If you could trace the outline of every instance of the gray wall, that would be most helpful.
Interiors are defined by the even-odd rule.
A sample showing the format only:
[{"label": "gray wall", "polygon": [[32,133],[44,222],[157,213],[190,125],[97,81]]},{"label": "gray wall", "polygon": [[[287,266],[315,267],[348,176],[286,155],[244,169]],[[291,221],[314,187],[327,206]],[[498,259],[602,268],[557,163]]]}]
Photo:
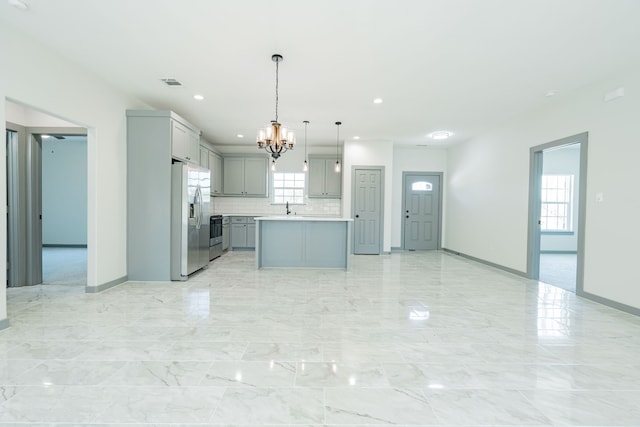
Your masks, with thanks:
[{"label": "gray wall", "polygon": [[42,216],[43,245],[87,245],[87,137],[67,137],[63,141],[51,137],[43,140],[42,149]]}]

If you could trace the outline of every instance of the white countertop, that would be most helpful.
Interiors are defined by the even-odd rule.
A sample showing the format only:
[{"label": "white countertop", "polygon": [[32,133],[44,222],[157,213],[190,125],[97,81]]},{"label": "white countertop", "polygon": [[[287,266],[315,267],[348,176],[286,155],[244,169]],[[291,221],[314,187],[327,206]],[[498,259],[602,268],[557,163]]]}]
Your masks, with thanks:
[{"label": "white countertop", "polygon": [[332,217],[312,216],[294,215],[275,215],[271,216],[266,216],[253,218],[257,221],[312,221],[333,222],[337,222],[354,221],[350,218]]}]

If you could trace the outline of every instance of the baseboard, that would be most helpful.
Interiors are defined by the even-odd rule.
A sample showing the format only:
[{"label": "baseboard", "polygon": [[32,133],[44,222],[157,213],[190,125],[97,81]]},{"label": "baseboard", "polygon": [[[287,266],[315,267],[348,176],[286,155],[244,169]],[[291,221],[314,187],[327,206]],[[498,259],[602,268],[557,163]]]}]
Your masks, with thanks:
[{"label": "baseboard", "polygon": [[3,318],[5,319],[0,320],[0,331],[4,330],[5,329],[9,328],[10,324],[10,322],[8,318]]},{"label": "baseboard", "polygon": [[602,297],[587,292],[581,291],[577,291],[576,294],[577,295],[612,308],[617,309],[621,311],[626,312],[633,315],[640,316],[640,309],[635,307],[624,304]]},{"label": "baseboard", "polygon": [[85,286],[85,293],[99,293],[128,281],[128,276],[126,275],[122,277],[102,284],[97,286]]},{"label": "baseboard", "polygon": [[391,247],[391,252],[402,252],[405,250],[401,247]]},{"label": "baseboard", "polygon": [[448,253],[460,256],[467,259],[489,266],[495,268],[499,269],[504,271],[524,278],[528,278],[526,272],[523,272],[513,269],[494,263],[478,258],[468,255],[452,250],[446,248],[442,248],[442,250]]},{"label": "baseboard", "polygon": [[87,244],[43,244],[42,247],[61,248],[87,248]]},{"label": "baseboard", "polygon": [[552,250],[548,250],[542,251],[541,249],[540,253],[543,254],[577,254],[577,251],[570,251]]}]

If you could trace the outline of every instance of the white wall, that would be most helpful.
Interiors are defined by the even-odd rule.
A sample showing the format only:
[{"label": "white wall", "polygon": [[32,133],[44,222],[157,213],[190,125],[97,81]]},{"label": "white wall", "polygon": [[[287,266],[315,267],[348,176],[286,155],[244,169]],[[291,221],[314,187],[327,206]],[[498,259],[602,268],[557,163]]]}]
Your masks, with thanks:
[{"label": "white wall", "polygon": [[27,127],[73,127],[74,125],[69,122],[22,105],[7,101],[5,115],[6,121],[15,123]]},{"label": "white wall", "polygon": [[[393,171],[392,194],[391,239],[391,246],[398,249],[402,244],[402,229],[403,213],[402,200],[404,188],[403,187],[403,172],[440,172],[445,173],[444,177],[446,180],[446,162],[447,152],[445,148],[395,146],[393,152]],[[446,209],[443,205],[443,222],[446,217]],[[445,191],[444,181],[441,185],[441,191]]]},{"label": "white wall", "polygon": [[[529,157],[529,148],[583,132],[589,131],[586,214],[584,292],[640,309],[640,287],[637,280],[637,246],[635,236],[640,235],[640,222],[636,219],[640,207],[640,192],[635,191],[638,166],[640,130],[637,124],[640,107],[640,73],[636,70],[626,70],[582,90],[549,99],[545,107],[509,121],[483,136],[452,148],[448,155],[446,248],[463,253],[519,271],[526,272]],[[626,97],[606,103],[602,100],[605,93],[621,86],[625,87]],[[605,202],[596,203],[595,195],[602,192]]]},{"label": "white wall", "polygon": [[46,245],[87,245],[87,145],[86,138],[69,138],[65,140],[61,140],[51,137],[43,140],[42,149],[42,243]]},{"label": "white wall", "polygon": [[[96,286],[123,278],[127,275],[126,256],[126,158],[125,109],[149,107],[123,94],[92,74],[84,71],[81,64],[70,63],[56,53],[32,40],[4,23],[0,28],[0,38],[3,42],[3,65],[0,69],[0,100],[8,99],[52,114],[74,124],[88,129],[88,249],[88,286]],[[2,215],[0,227],[0,259],[6,259],[6,215]],[[6,287],[0,287],[0,321],[6,317]],[[6,201],[6,167],[3,161],[0,173],[0,193]],[[0,102],[0,119],[3,129],[6,118],[4,102]],[[5,283],[5,268],[0,271],[0,282]],[[6,151],[3,143],[0,152]]]},{"label": "white wall", "polygon": [[384,194],[383,213],[384,219],[383,242],[383,252],[390,252],[391,248],[392,201],[393,177],[393,144],[388,141],[346,141],[344,145],[344,157],[342,173],[343,173],[342,202],[343,217],[352,218],[352,180],[353,166],[384,166]]},{"label": "white wall", "polygon": [[543,233],[541,237],[540,246],[541,251],[577,252],[577,232],[578,218],[580,171],[580,148],[578,144],[570,146],[563,147],[547,151],[543,151],[543,175],[574,175],[573,202],[574,208],[572,214],[573,235],[563,234]]}]

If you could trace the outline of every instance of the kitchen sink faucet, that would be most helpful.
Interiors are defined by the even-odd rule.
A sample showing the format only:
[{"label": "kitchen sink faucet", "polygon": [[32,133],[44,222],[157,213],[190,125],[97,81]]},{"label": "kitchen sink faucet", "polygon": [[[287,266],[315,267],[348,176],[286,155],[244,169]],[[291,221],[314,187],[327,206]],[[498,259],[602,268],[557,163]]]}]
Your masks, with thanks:
[{"label": "kitchen sink faucet", "polygon": [[286,205],[286,215],[288,215],[292,212],[291,211],[289,208],[289,203],[287,200]]}]

